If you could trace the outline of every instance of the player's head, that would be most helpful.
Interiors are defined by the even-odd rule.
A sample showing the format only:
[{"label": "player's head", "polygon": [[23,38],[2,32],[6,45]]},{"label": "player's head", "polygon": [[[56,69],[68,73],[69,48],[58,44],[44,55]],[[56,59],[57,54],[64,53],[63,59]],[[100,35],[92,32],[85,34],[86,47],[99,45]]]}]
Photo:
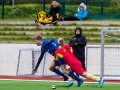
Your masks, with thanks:
[{"label": "player's head", "polygon": [[63,38],[59,38],[58,40],[58,44],[61,46],[63,46],[65,41],[64,40]]},{"label": "player's head", "polygon": [[82,32],[82,28],[80,27],[76,27],[75,32],[76,37],[77,36],[81,36]]},{"label": "player's head", "polygon": [[41,44],[42,46],[42,36],[40,35],[35,36],[34,38],[36,45],[40,46]]}]

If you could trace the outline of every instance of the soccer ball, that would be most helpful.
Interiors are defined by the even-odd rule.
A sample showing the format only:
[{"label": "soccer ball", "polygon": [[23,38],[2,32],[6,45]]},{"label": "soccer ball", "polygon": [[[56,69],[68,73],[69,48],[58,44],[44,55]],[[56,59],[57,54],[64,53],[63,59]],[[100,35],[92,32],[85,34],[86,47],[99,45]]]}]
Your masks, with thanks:
[{"label": "soccer ball", "polygon": [[56,89],[56,86],[55,85],[51,85],[52,90],[53,89]]}]

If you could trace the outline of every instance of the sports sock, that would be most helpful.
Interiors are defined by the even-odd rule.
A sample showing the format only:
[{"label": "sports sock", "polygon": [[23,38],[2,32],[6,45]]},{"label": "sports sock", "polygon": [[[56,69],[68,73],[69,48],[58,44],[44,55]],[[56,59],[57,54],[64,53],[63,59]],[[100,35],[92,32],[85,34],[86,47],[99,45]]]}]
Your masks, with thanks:
[{"label": "sports sock", "polygon": [[71,73],[70,71],[69,76],[78,81],[80,80],[80,78],[72,72]]},{"label": "sports sock", "polygon": [[65,78],[66,80],[68,77],[58,69],[54,68],[52,71],[59,75],[63,77],[66,82]]},{"label": "sports sock", "polygon": [[90,79],[98,82],[100,79],[97,77],[91,74],[87,74],[86,77],[88,79]]}]

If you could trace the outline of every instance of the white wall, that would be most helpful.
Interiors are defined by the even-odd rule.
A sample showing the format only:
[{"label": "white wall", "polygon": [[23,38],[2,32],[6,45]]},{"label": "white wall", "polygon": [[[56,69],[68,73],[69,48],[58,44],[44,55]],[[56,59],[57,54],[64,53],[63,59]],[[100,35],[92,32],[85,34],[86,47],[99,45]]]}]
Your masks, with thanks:
[{"label": "white wall", "polygon": [[101,46],[99,45],[88,45],[86,48],[86,64],[87,72],[90,73],[97,75],[100,75],[100,67],[101,53]]},{"label": "white wall", "polygon": [[[39,47],[34,44],[0,44],[0,75],[13,75],[15,76],[16,74],[18,61],[19,49],[30,49],[28,48],[40,49],[40,47]],[[101,74],[100,73],[100,68],[101,52],[101,46],[99,45],[88,45],[86,49],[86,54],[87,68],[87,72],[97,75]],[[119,61],[120,60],[115,61],[116,60],[114,59],[112,60],[112,58],[115,55],[113,54],[112,53],[111,57],[109,56],[108,57],[110,57],[109,60],[106,60],[108,61],[104,63],[108,66],[105,66],[107,72],[106,73],[107,75],[110,71],[112,76],[113,73],[117,73],[117,75],[120,75],[120,72],[119,73],[118,70],[120,71],[120,65]],[[52,61],[54,58],[47,53],[46,56],[48,57],[44,58],[45,60],[46,59],[45,61],[46,65],[45,64],[45,69],[43,69],[44,61],[44,60],[42,60],[40,67],[38,69],[38,73],[35,74],[38,75],[42,75],[43,73],[42,74],[43,70],[45,75],[46,74],[47,75],[51,74],[54,75],[50,70],[49,72],[49,66]],[[118,52],[120,52],[120,48],[116,48],[114,52],[116,52],[117,55],[120,56]],[[36,60],[37,60],[39,56],[39,54],[36,54]],[[112,49],[107,48],[107,49],[111,50],[106,53],[111,52],[112,52]],[[113,62],[112,62],[112,66],[111,63],[108,63],[109,62],[111,62],[109,61],[114,61],[116,62]],[[27,70],[25,66],[23,69],[23,70]],[[36,63],[38,61],[35,61],[35,62]],[[107,54],[109,55],[111,54]],[[119,60],[120,58],[118,58]],[[25,60],[24,58],[23,60]],[[117,67],[116,65],[117,63]],[[111,68],[108,68],[109,67]]]},{"label": "white wall", "polygon": [[0,44],[0,75],[16,75],[16,71],[17,67],[18,57],[19,49],[24,48],[38,48],[36,45],[32,44]]},{"label": "white wall", "polygon": [[101,68],[101,46],[99,45],[88,45],[86,48],[86,56],[87,68],[87,72],[97,75],[100,75],[100,69],[103,68],[104,68],[104,76],[108,77],[106,76],[120,77],[120,45],[105,45],[104,48],[104,66],[103,64]]}]

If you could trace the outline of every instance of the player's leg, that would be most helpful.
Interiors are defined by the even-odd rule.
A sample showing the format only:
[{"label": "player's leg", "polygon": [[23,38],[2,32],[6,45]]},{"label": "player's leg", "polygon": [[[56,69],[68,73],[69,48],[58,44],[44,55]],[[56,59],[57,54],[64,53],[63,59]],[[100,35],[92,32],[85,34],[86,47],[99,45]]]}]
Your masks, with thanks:
[{"label": "player's leg", "polygon": [[81,87],[79,86],[83,83],[83,79],[81,79],[71,71],[70,71],[68,75],[74,79],[78,81],[76,82],[78,82],[77,87]]},{"label": "player's leg", "polygon": [[96,76],[95,75],[84,72],[82,75],[86,78],[89,79],[99,82],[99,87],[102,88],[104,81],[104,79],[103,78],[99,78]]},{"label": "player's leg", "polygon": [[88,79],[90,79],[98,82],[100,79],[97,77],[91,74],[85,72],[81,75],[84,77]]},{"label": "player's leg", "polygon": [[64,86],[72,86],[74,82],[73,81],[72,77],[69,76],[68,73],[69,75],[69,70],[67,70],[66,65],[66,63],[60,58],[58,58],[58,62],[60,67],[61,67],[62,72],[67,75],[68,75],[69,82]]},{"label": "player's leg", "polygon": [[[63,73],[67,75],[69,74],[70,71],[68,69],[67,71],[66,64],[62,64],[61,66],[60,64],[60,67]],[[64,86],[72,86],[74,84],[73,79],[69,76],[68,75],[69,80],[69,82]]]},{"label": "player's leg", "polygon": [[[71,71],[68,70],[64,68],[65,66],[66,65],[62,65],[60,66],[63,72],[77,81],[78,81],[78,86],[77,84],[78,88],[83,82],[83,80],[81,79]],[[66,85],[67,86],[71,86],[69,84],[73,83],[71,82],[73,81],[69,81]]]},{"label": "player's leg", "polygon": [[104,82],[104,80],[99,78],[94,75],[87,73],[86,72],[82,67],[82,65],[76,64],[75,68],[74,66],[71,66],[72,70],[74,70],[77,74],[81,75],[86,78],[89,79],[99,82],[99,87],[101,88]]},{"label": "player's leg", "polygon": [[101,89],[104,83],[104,79],[102,78],[100,78],[99,82],[99,86]]},{"label": "player's leg", "polygon": [[[78,86],[77,84],[78,88],[83,82],[83,80],[81,79],[71,71],[66,68],[66,64],[63,60],[59,58],[58,61],[61,68],[63,72],[64,73],[76,80],[78,81]],[[73,81],[72,83],[72,80],[70,81],[65,85],[68,86],[72,85]]]},{"label": "player's leg", "polygon": [[68,78],[67,76],[58,69],[54,67],[58,66],[57,62],[55,61],[53,61],[50,66],[49,69],[50,70],[63,77],[65,82]]}]

